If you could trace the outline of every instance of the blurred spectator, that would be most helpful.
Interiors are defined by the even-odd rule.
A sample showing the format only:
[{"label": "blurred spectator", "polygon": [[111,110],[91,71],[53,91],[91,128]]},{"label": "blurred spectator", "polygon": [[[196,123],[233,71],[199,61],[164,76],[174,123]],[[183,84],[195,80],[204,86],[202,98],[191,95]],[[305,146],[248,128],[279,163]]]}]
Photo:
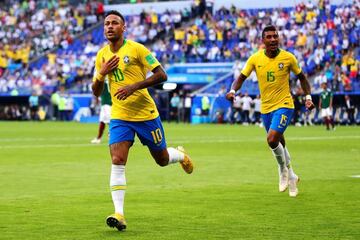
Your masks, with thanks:
[{"label": "blurred spectator", "polygon": [[246,126],[250,124],[250,116],[249,116],[251,108],[252,99],[248,94],[246,91],[244,95],[241,99],[243,115],[243,125],[247,125]]},{"label": "blurred spectator", "polygon": [[70,121],[72,118],[72,116],[74,108],[74,100],[72,96],[68,94],[66,97],[65,110],[65,119],[66,121]]},{"label": "blurred spectator", "polygon": [[352,84],[350,78],[344,73],[342,73],[341,76],[342,83],[343,85],[343,90],[346,92],[348,92],[352,91]]},{"label": "blurred spectator", "polygon": [[218,96],[225,96],[226,92],[226,86],[225,85],[221,85],[221,87],[220,87],[218,92]]},{"label": "blurred spectator", "polygon": [[33,91],[30,97],[29,98],[29,105],[31,113],[31,120],[38,120],[39,118],[38,119],[39,102],[39,97],[36,92],[37,91]]},{"label": "blurred spectator", "polygon": [[208,116],[209,115],[210,107],[210,100],[208,96],[204,95],[201,100],[201,108],[202,112],[200,113],[204,116]]},{"label": "blurred spectator", "polygon": [[185,113],[184,120],[186,123],[190,123],[191,121],[191,111],[192,103],[192,99],[189,93],[186,93],[186,95],[184,101],[184,105]]},{"label": "blurred spectator", "polygon": [[254,121],[256,125],[260,124],[261,120],[261,104],[260,95],[257,95],[255,99],[253,100],[254,112]]},{"label": "blurred spectator", "polygon": [[185,114],[184,101],[185,99],[183,91],[180,91],[179,94],[180,102],[179,100],[178,111],[178,118],[180,122],[185,122]]},{"label": "blurred spectator", "polygon": [[59,117],[60,121],[68,121],[69,115],[68,116],[69,107],[67,103],[68,94],[65,90],[65,88],[64,86],[60,86],[59,93],[59,105],[58,103]]},{"label": "blurred spectator", "polygon": [[325,73],[323,72],[321,73],[314,78],[313,85],[314,88],[312,92],[317,93],[321,92],[322,91],[321,87],[321,83],[327,83],[327,77]]},{"label": "blurred spectator", "polygon": [[179,121],[178,117],[178,113],[180,101],[180,98],[176,92],[174,92],[173,95],[170,100],[170,121],[174,121],[178,122]]},{"label": "blurred spectator", "polygon": [[296,126],[303,126],[301,125],[302,117],[302,109],[304,102],[303,94],[303,90],[299,87],[297,87],[294,94],[293,95],[294,107],[294,111],[293,122],[295,125]]},{"label": "blurred spectator", "polygon": [[239,76],[241,72],[243,66],[242,65],[240,61],[238,60],[236,60],[234,64],[232,69],[233,69],[234,72],[233,79],[237,79]]},{"label": "blurred spectator", "polygon": [[58,120],[59,118],[59,107],[60,97],[59,93],[56,88],[51,95],[51,111],[50,118],[53,120]]},{"label": "blurred spectator", "polygon": [[238,123],[242,121],[242,106],[241,95],[239,94],[237,94],[234,99],[234,100],[232,104],[231,123]]},{"label": "blurred spectator", "polygon": [[345,103],[345,110],[346,108],[347,116],[348,124],[353,125],[355,122],[354,116],[355,112],[355,107],[352,100],[351,99],[349,95],[344,95]]}]

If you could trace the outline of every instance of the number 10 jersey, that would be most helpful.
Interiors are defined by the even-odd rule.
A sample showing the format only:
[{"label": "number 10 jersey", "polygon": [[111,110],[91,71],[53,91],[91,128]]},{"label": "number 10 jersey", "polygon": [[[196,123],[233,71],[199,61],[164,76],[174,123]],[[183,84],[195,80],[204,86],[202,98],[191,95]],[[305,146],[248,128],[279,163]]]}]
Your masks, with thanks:
[{"label": "number 10 jersey", "polygon": [[95,71],[93,81],[96,81],[96,72],[100,71],[102,63],[107,61],[116,54],[120,58],[119,63],[117,68],[107,75],[109,83],[110,91],[112,102],[111,119],[116,119],[128,121],[145,121],[154,119],[159,116],[156,106],[147,89],[141,89],[136,91],[125,100],[118,100],[114,95],[119,88],[128,85],[145,80],[147,76],[147,73],[160,65],[158,61],[146,47],[139,43],[125,39],[123,44],[117,52],[112,52],[108,44],[99,50],[96,57],[95,66]]}]

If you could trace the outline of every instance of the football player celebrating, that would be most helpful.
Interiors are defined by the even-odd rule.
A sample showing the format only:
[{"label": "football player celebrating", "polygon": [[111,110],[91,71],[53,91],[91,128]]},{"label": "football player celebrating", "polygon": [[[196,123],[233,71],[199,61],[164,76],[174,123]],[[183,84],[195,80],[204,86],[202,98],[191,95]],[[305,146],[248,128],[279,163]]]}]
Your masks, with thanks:
[{"label": "football player celebrating", "polygon": [[[179,162],[186,173],[190,174],[193,170],[193,165],[189,157],[184,151],[183,147],[172,148],[172,147],[167,148],[164,132],[157,108],[147,89],[149,87],[158,84],[167,80],[167,75],[156,58],[152,55],[150,51],[141,44],[124,38],[123,34],[126,28],[124,17],[118,11],[111,11],[106,14],[104,22],[104,33],[109,43],[97,52],[95,65],[96,71],[92,86],[93,94],[98,97],[103,91],[105,77],[108,77],[112,102],[110,126],[109,125],[110,133],[109,143],[112,162],[110,185],[112,193],[112,198],[115,208],[115,213],[109,216],[106,221],[109,227],[115,227],[120,231],[126,228],[123,206],[126,186],[125,173],[125,166],[127,161],[129,150],[133,144],[136,133],[142,143],[148,147],[152,156],[158,165],[162,166],[166,166],[173,163]],[[153,73],[150,77],[146,77],[149,70]]]},{"label": "football player celebrating", "polygon": [[265,50],[260,50],[251,56],[247,61],[240,75],[232,84],[231,89],[226,95],[227,100],[233,101],[235,96],[236,91],[240,89],[244,81],[254,69],[256,71],[261,97],[261,111],[263,123],[267,132],[267,142],[273,153],[278,163],[279,169],[279,191],[284,192],[289,186],[289,196],[296,197],[298,193],[297,185],[299,178],[294,172],[290,163],[290,155],[285,143],[284,132],[291,121],[294,110],[294,105],[290,91],[289,79],[291,70],[295,74],[300,81],[302,89],[306,95],[306,100],[305,104],[306,108],[310,110],[314,108],[310,92],[310,86],[297,61],[293,54],[279,48],[279,36],[277,30],[274,26],[268,26],[263,29],[262,35],[262,39],[265,46]]}]

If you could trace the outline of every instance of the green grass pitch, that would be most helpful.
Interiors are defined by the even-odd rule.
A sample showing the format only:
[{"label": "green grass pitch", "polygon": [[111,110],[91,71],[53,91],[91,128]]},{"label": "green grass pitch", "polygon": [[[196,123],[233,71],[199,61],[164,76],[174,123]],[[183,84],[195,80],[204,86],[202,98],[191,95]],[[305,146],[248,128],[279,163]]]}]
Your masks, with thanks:
[{"label": "green grass pitch", "polygon": [[0,239],[8,240],[75,239],[173,240],[244,239],[360,239],[360,178],[349,177],[360,174],[360,127],[338,127],[336,131],[326,131],[324,126],[308,127],[289,127],[286,133],[287,145],[293,160],[293,167],[301,179],[299,187],[300,193],[297,198],[290,198],[287,193],[278,193],[277,164],[267,146],[264,129],[254,126],[164,124],[168,146],[183,145],[196,163],[193,175],[186,175],[178,164],[162,168],[156,165],[146,148],[141,145],[138,139],[131,150],[126,170],[127,185],[125,213],[129,228],[123,233],[106,227],[105,218],[114,211],[109,190],[110,159],[107,144],[93,145],[89,143],[97,131],[97,124],[42,122],[0,122]]}]

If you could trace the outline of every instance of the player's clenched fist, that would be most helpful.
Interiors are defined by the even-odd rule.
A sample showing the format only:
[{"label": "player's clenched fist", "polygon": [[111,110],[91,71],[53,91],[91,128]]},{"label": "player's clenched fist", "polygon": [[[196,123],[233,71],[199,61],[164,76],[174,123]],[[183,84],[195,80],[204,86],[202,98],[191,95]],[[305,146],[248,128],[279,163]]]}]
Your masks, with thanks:
[{"label": "player's clenched fist", "polygon": [[315,106],[313,102],[311,101],[313,100],[306,100],[305,105],[305,106],[310,112],[313,108],[314,109]]},{"label": "player's clenched fist", "polygon": [[235,97],[235,92],[233,91],[229,91],[226,95],[226,99],[232,102],[234,101]]}]

